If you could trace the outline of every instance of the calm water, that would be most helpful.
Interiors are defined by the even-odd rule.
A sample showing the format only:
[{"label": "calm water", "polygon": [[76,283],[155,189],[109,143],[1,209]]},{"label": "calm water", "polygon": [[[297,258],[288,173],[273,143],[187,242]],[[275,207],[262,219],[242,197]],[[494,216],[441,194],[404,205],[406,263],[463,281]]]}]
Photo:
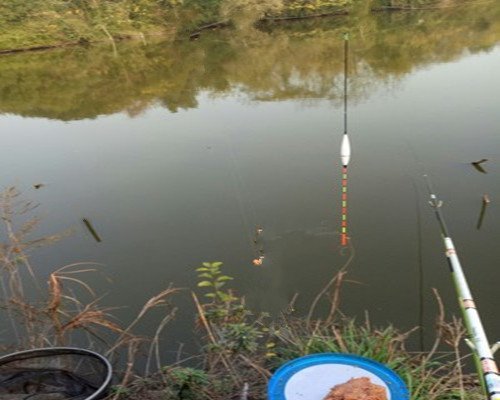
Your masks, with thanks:
[{"label": "calm water", "polygon": [[[498,98],[500,87],[500,6],[484,4],[452,12],[383,15],[368,19],[324,20],[311,23],[265,27],[256,32],[212,32],[193,42],[120,45],[118,58],[106,47],[19,55],[0,58],[1,187],[16,185],[27,198],[41,203],[38,213],[45,218],[38,234],[53,233],[73,226],[75,233],[64,241],[32,255],[42,281],[53,268],[77,261],[97,261],[113,283],[93,278],[107,305],[129,306],[117,312],[124,322],[151,296],[171,282],[180,287],[195,288],[195,269],[202,261],[224,261],[227,274],[236,277],[234,285],[256,309],[273,312],[284,309],[295,293],[299,293],[297,310],[304,310],[317,292],[346,261],[349,254],[340,252],[340,168],[339,149],[342,131],[342,31],[352,31],[349,128],[354,153],[349,168],[349,229],[355,257],[349,271],[352,282],[344,287],[342,308],[347,314],[363,316],[366,309],[376,323],[392,322],[405,330],[419,324],[419,250],[423,261],[424,324],[432,329],[436,308],[431,288],[438,288],[450,313],[458,312],[437,224],[429,207],[421,175],[428,173],[445,202],[444,211],[492,341],[497,339],[500,271],[499,223],[500,179],[500,116]],[[191,340],[192,309],[185,305],[166,335],[170,348]],[[266,257],[262,267],[252,266],[255,251],[252,240],[257,225],[263,228],[262,243]],[[480,230],[476,228],[484,192],[492,198]],[[88,217],[103,240],[97,244],[81,222]],[[476,171],[469,162],[487,157],[486,174]],[[142,331],[150,333],[155,321],[148,320]],[[190,305],[187,291],[178,301]],[[37,191],[31,187],[38,182],[47,185]]]}]

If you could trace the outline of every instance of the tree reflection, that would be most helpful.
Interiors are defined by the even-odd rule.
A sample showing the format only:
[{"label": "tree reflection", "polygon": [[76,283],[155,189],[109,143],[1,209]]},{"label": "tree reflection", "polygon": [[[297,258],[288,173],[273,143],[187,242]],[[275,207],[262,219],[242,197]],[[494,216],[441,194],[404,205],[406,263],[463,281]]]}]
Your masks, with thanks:
[{"label": "tree reflection", "polygon": [[163,42],[145,45],[136,41],[118,44],[118,56],[107,46],[59,50],[40,53],[13,55],[0,57],[0,112],[27,116],[70,120],[88,118],[125,111],[134,116],[151,106],[159,104],[171,111],[197,107],[197,95],[203,91],[215,96],[241,91],[254,100],[321,99],[341,100],[342,94],[342,32],[351,31],[353,84],[350,90],[350,98],[354,100],[368,96],[374,87],[391,83],[413,70],[431,63],[451,61],[468,52],[488,51],[494,47],[500,38],[500,2],[482,3],[436,11],[371,14],[364,9],[355,11],[351,16],[291,23],[255,26],[243,24],[240,28],[204,34],[196,41]]}]

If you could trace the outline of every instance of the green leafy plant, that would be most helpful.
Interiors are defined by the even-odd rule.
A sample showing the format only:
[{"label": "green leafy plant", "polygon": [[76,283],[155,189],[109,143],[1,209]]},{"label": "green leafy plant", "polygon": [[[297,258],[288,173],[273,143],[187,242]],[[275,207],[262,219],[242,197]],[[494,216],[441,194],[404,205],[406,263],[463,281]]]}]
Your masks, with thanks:
[{"label": "green leafy plant", "polygon": [[203,296],[211,300],[202,307],[203,316],[207,319],[207,328],[211,333],[214,340],[205,348],[211,352],[225,352],[229,354],[250,353],[257,351],[260,338],[264,337],[264,331],[259,320],[266,316],[261,314],[261,318],[256,318],[246,306],[244,298],[236,296],[231,289],[226,288],[227,283],[234,278],[223,274],[221,270],[223,263],[219,262],[206,262],[196,270],[199,274],[200,281],[197,287],[206,288],[210,291]]},{"label": "green leafy plant", "polygon": [[205,371],[199,369],[187,367],[178,367],[170,370],[169,375],[173,380],[174,384],[180,387],[187,384],[194,385],[206,385],[209,381],[209,377]]},{"label": "green leafy plant", "polygon": [[209,375],[204,370],[188,367],[174,367],[176,368],[167,369],[167,380],[169,381],[177,399],[187,400],[204,399],[206,398],[203,391],[203,387],[207,386],[210,381]]},{"label": "green leafy plant", "polygon": [[222,262],[204,262],[202,266],[196,269],[196,271],[201,273],[197,276],[204,279],[198,283],[198,287],[202,287],[211,288],[211,292],[205,294],[205,297],[213,299],[214,301],[229,302],[237,299],[230,294],[232,293],[221,290],[226,284],[226,282],[234,279],[232,277],[222,274],[221,270]]}]

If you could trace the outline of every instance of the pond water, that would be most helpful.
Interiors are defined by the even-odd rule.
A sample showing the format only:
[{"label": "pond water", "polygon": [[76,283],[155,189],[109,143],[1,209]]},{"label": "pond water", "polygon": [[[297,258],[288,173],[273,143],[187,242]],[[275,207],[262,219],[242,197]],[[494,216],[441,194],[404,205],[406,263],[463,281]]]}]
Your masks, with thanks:
[{"label": "pond water", "polygon": [[[444,202],[444,212],[491,339],[500,331],[497,315],[500,274],[500,206],[500,116],[498,98],[500,86],[500,5],[486,2],[447,11],[345,17],[262,27],[258,30],[209,32],[195,41],[167,43],[120,43],[117,55],[107,45],[0,57],[1,187],[16,185],[27,199],[42,203],[36,212],[44,218],[38,235],[74,228],[73,235],[32,255],[42,282],[54,268],[77,261],[96,261],[111,282],[95,277],[92,285],[104,296],[104,304],[128,307],[116,311],[122,321],[129,320],[147,299],[170,283],[180,287],[196,288],[195,268],[205,261],[223,261],[226,274],[235,277],[234,286],[255,309],[277,313],[298,293],[296,312],[304,312],[316,294],[355,251],[340,305],[345,314],[363,317],[366,309],[376,324],[391,322],[405,330],[424,322],[428,346],[437,309],[431,288],[439,289],[449,313],[459,313],[438,227],[430,206],[422,175],[428,173]],[[350,31],[349,130],[353,152],[349,170],[349,249],[342,251],[340,244],[341,169],[339,151],[343,128],[343,31]],[[182,307],[175,322],[166,331],[167,349],[192,340],[193,309],[187,291],[178,300]],[[262,267],[251,264],[256,252],[253,240],[257,226],[263,229],[259,244],[266,255]],[[477,228],[483,193],[491,197],[481,227]],[[103,241],[97,243],[82,224],[83,217],[90,221]],[[471,166],[471,161],[487,158],[483,174]],[[147,319],[141,332],[152,333],[156,323]],[[32,186],[38,183],[46,185],[36,191]]]}]

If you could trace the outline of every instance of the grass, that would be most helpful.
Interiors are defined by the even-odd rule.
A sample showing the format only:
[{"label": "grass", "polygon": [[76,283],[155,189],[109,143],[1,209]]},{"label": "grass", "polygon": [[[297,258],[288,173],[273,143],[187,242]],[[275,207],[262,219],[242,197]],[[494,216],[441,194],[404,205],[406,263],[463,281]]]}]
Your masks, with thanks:
[{"label": "grass", "polygon": [[[62,0],[0,0],[0,53],[15,50],[20,50],[56,47],[81,43],[110,42],[114,45],[115,41],[126,38],[137,38],[145,42],[148,36],[189,37],[190,33],[196,32],[217,22],[225,21],[238,28],[250,28],[258,21],[335,14],[349,10],[354,16],[362,9],[370,13],[370,6],[375,9],[426,8],[450,7],[449,1],[443,0],[201,0],[79,0],[72,1]],[[455,0],[455,4],[461,4]]]},{"label": "grass", "polygon": [[171,6],[170,1],[126,0],[109,1],[81,0],[74,1],[54,0],[32,0],[28,2],[21,0],[0,0],[0,50],[19,49],[43,46],[57,46],[72,43],[106,41],[129,37],[142,37],[153,34],[166,34],[171,33],[175,26],[169,23]]},{"label": "grass", "polygon": [[[274,371],[285,362],[309,354],[330,352],[356,354],[376,360],[395,370],[405,381],[411,393],[411,400],[472,400],[484,398],[473,375],[465,374],[462,367],[466,358],[461,352],[460,344],[464,338],[465,331],[459,319],[453,318],[447,323],[438,293],[436,297],[440,310],[436,320],[436,340],[430,351],[423,353],[409,351],[405,346],[414,330],[402,332],[393,326],[376,327],[367,318],[361,322],[344,316],[338,310],[340,291],[349,261],[326,285],[312,304],[308,316],[296,315],[292,305],[278,317],[272,318],[264,313],[255,313],[247,307],[245,300],[230,288],[232,278],[224,273],[220,262],[206,263],[196,269],[199,278],[197,291],[191,293],[196,310],[195,321],[200,344],[199,353],[184,360],[180,349],[176,363],[165,365],[161,362],[161,332],[174,318],[177,311],[168,300],[180,290],[170,287],[150,298],[128,326],[120,326],[113,316],[113,309],[100,307],[98,296],[82,277],[97,272],[97,266],[80,263],[67,266],[51,273],[46,287],[39,286],[35,267],[28,256],[33,248],[59,240],[64,234],[29,240],[40,220],[30,217],[37,205],[22,200],[16,188],[9,188],[0,195],[0,209],[4,242],[0,244],[1,290],[0,309],[11,324],[11,336],[18,340],[9,347],[16,349],[75,344],[97,350],[124,368],[115,377],[120,382],[111,389],[109,399],[173,400],[266,399],[267,384]],[[137,337],[133,332],[147,313],[161,306],[165,311],[152,338]],[[139,351],[145,356],[146,372],[141,374],[136,372]],[[327,302],[329,312],[323,315],[317,309],[318,302]],[[35,297],[26,295],[33,287],[37,288]],[[438,351],[444,345],[449,345],[449,352]]]},{"label": "grass", "polygon": [[[38,247],[48,245],[62,239],[68,232],[32,239],[40,222],[39,218],[31,216],[38,204],[22,200],[19,192],[12,186],[0,193],[0,222],[3,227],[0,237],[4,240],[0,244],[0,312],[4,313],[3,321],[8,321],[8,325],[3,327],[3,335],[12,339],[6,349],[15,350],[45,347],[78,345],[101,352],[111,359],[118,357],[126,350],[128,354],[128,362],[133,364],[135,355],[144,340],[133,334],[133,330],[150,311],[159,307],[166,309],[160,328],[172,319],[176,310],[168,303],[168,298],[179,290],[168,287],[147,301],[140,312],[128,326],[121,326],[112,315],[114,308],[100,306],[100,299],[85,279],[85,275],[98,273],[98,265],[87,263],[76,263],[57,269],[49,274],[47,285],[42,286],[30,258],[30,253]],[[150,364],[154,357],[155,339],[149,342]],[[124,374],[124,383],[130,375]]]}]

